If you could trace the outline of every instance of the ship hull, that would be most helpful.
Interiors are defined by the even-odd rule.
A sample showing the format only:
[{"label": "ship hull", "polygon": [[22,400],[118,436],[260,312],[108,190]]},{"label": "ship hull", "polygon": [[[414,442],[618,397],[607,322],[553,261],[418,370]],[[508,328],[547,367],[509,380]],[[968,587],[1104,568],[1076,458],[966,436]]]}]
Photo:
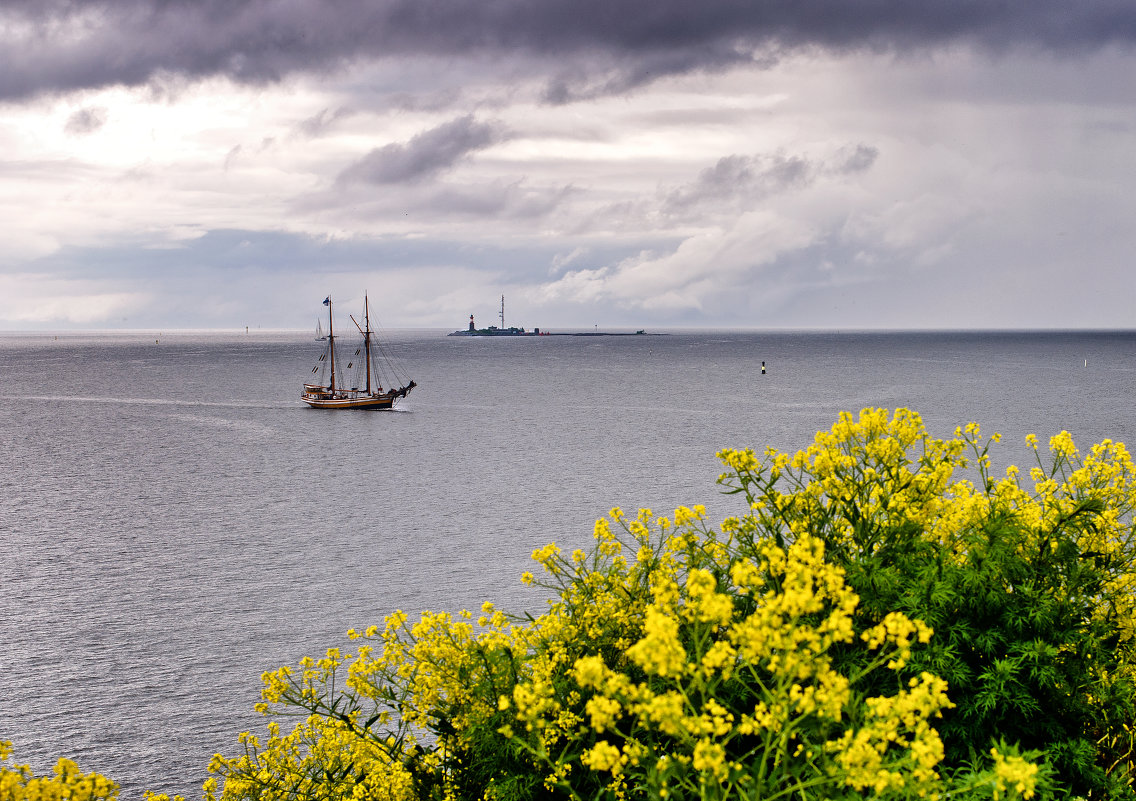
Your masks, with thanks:
[{"label": "ship hull", "polygon": [[392,410],[396,395],[391,393],[375,396],[341,397],[314,397],[303,393],[300,398],[311,407],[319,409],[349,409],[372,410]]}]

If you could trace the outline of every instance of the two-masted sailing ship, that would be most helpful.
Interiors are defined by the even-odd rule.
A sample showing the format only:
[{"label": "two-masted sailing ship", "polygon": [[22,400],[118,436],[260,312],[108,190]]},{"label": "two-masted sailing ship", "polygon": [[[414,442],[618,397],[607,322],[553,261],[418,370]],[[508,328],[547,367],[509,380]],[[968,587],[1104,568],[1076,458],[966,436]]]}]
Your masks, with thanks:
[{"label": "two-masted sailing ship", "polygon": [[416,382],[407,378],[405,372],[386,347],[376,339],[369,320],[369,303],[365,295],[364,323],[361,327],[352,315],[351,319],[362,336],[362,342],[346,360],[337,353],[337,337],[334,332],[331,299],[329,295],[323,302],[328,308],[329,325],[326,336],[326,346],[312,370],[314,377],[311,382],[304,384],[301,399],[311,407],[322,409],[392,409],[397,400],[403,398],[416,386]]}]

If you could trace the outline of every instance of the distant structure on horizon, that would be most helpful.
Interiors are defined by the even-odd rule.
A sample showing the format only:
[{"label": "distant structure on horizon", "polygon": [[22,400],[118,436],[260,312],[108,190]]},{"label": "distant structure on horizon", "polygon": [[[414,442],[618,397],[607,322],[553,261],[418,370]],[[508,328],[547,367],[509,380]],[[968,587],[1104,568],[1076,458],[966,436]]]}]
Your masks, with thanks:
[{"label": "distant structure on horizon", "polygon": [[[505,299],[502,294],[499,314],[500,320],[500,326],[492,326],[482,329],[476,328],[474,314],[470,315],[468,329],[453,331],[447,336],[470,337],[521,337],[544,336],[596,336],[600,337],[619,336],[636,336],[645,335],[645,331],[641,328],[633,333],[619,332],[615,333],[594,331],[590,332],[569,332],[553,334],[547,331],[542,332],[540,328],[535,328],[530,332],[521,327],[505,327],[504,303]],[[661,334],[651,334],[656,336]]]},{"label": "distant structure on horizon", "polygon": [[484,329],[476,328],[473,313],[470,317],[468,329],[451,332],[450,336],[538,336],[543,335],[538,327],[529,333],[522,327],[505,327],[505,296],[501,295],[500,320],[500,326],[490,326]]}]

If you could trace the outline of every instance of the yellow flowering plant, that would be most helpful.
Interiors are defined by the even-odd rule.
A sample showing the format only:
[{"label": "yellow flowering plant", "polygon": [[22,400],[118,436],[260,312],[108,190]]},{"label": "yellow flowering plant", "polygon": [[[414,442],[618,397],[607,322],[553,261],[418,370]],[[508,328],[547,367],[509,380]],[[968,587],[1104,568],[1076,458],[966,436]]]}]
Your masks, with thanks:
[{"label": "yellow flowering plant", "polygon": [[[663,541],[651,540],[646,509],[629,525],[617,510],[612,516],[625,538],[621,542],[607,521],[598,522],[595,558],[581,567],[544,563],[551,576],[561,577],[558,634],[569,640],[541,643],[548,653],[536,655],[528,679],[517,684],[512,702],[528,736],[516,735],[549,770],[547,785],[575,797],[771,798],[779,795],[829,797],[867,790],[915,795],[938,786],[937,762],[943,751],[930,721],[949,704],[942,682],[929,674],[886,696],[863,698],[855,688],[860,675],[846,676],[834,670],[832,651],[857,643],[874,654],[861,673],[891,669],[906,662],[913,642],[931,637],[928,628],[899,614],[857,638],[850,621],[857,600],[844,584],[840,570],[825,562],[822,542],[806,535],[785,548],[767,540],[752,554],[741,551],[730,534],[719,535],[704,524],[701,510],[678,509],[675,524],[659,520]],[[621,557],[623,549],[637,555],[634,561]]]},{"label": "yellow flowering plant", "polygon": [[118,787],[116,783],[97,773],[84,774],[75,762],[65,758],[59,759],[51,776],[37,776],[28,765],[12,763],[12,744],[8,741],[0,741],[0,801],[110,801],[118,798]]},{"label": "yellow flowering plant", "polygon": [[[844,580],[843,570],[826,559],[823,541],[806,533],[788,540],[757,536],[734,518],[716,532],[705,523],[705,509],[680,507],[670,521],[643,510],[631,521],[618,509],[596,523],[594,552],[567,561],[552,547],[533,554],[547,576],[541,583],[558,595],[546,619],[552,620],[510,697],[500,702],[516,710],[517,722],[502,729],[544,768],[545,791],[571,798],[862,798],[913,798],[945,793],[971,798],[998,786],[992,763],[945,779],[937,770],[944,750],[934,723],[951,704],[944,681],[926,671],[907,680],[899,676],[914,650],[930,640],[933,632],[923,623],[896,612],[861,630],[853,626],[859,601]],[[1043,770],[1009,789],[1009,797],[1030,797],[1047,783]],[[865,655],[850,672],[839,670],[851,651]],[[869,693],[867,679],[879,673],[888,690]],[[1008,758],[1022,760],[1011,748]]]},{"label": "yellow flowering plant", "polygon": [[856,417],[845,412],[829,432],[820,432],[811,446],[791,456],[770,449],[760,458],[751,451],[726,450],[719,454],[728,470],[719,480],[727,490],[744,498],[751,512],[736,522],[739,536],[789,541],[806,531],[824,541],[829,558],[844,569],[849,586],[862,598],[854,620],[859,631],[898,611],[926,622],[937,634],[899,673],[910,679],[928,671],[948,681],[953,703],[937,726],[945,745],[944,768],[958,771],[999,738],[1044,752],[1063,788],[1087,798],[1131,798],[1133,738],[1133,610],[1136,575],[1136,470],[1123,444],[1105,440],[1082,457],[1066,431],[1051,438],[1049,457],[1042,457],[1036,436],[1026,438],[1037,458],[1027,480],[1015,466],[996,479],[990,469],[990,449],[1000,437],[983,438],[978,424],[970,423],[946,441],[929,437],[919,416],[908,410],[865,409]]},{"label": "yellow flowering plant", "polygon": [[1082,457],[1067,434],[1059,434],[1025,477],[1013,467],[999,480],[991,474],[989,440],[972,423],[947,440],[931,438],[914,412],[870,409],[846,415],[797,454],[724,449],[722,487],[745,503],[741,513],[712,528],[702,507],[679,507],[670,518],[615,509],[595,523],[593,548],[564,554],[554,543],[533,552],[539,568],[521,580],[549,593],[551,606],[539,617],[514,618],[488,604],[477,614],[424,613],[415,623],[399,611],[365,632],[348,632],[349,647],[265,674],[261,712],[269,718],[266,738],[243,734],[237,756],[214,758],[205,799],[599,799],[1035,798],[1070,793],[1087,799],[1131,797],[1134,710],[1132,678],[1135,472],[1123,444],[1104,441]]},{"label": "yellow flowering plant", "polygon": [[[213,776],[205,788],[205,799],[328,799],[361,798],[389,801],[454,798],[454,787],[478,786],[478,798],[494,779],[506,786],[523,781],[532,768],[512,766],[510,756],[496,747],[507,744],[496,730],[504,713],[497,706],[498,697],[512,688],[519,661],[509,619],[487,603],[475,625],[468,611],[455,616],[427,612],[413,625],[401,611],[387,617],[384,628],[347,632],[354,650],[329,649],[323,658],[304,658],[296,669],[287,666],[265,673],[260,712],[269,717],[267,740],[248,733],[241,735],[242,753],[235,757],[215,756],[208,769]],[[290,732],[283,732],[280,719],[297,718]]]}]

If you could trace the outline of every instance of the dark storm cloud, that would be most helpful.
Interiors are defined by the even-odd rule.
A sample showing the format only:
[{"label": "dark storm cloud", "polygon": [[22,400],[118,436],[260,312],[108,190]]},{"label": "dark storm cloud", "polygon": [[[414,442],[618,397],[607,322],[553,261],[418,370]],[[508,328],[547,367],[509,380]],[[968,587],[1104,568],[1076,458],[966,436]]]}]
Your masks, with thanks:
[{"label": "dark storm cloud", "polygon": [[296,71],[326,70],[353,60],[438,56],[492,56],[505,53],[545,62],[549,100],[623,90],[664,75],[772,57],[797,47],[904,50],[962,42],[997,50],[1024,44],[1067,53],[1136,41],[1136,5],[1127,0],[868,0],[701,0],[495,0],[486,3],[463,0],[81,0],[0,0],[0,98],[16,99],[41,93],[116,84],[141,85],[172,75],[190,77],[225,75],[240,81],[270,81]]},{"label": "dark storm cloud", "polygon": [[341,173],[338,180],[342,183],[360,182],[382,184],[392,184],[412,182],[432,176],[452,166],[472,152],[483,149],[502,140],[506,134],[498,125],[476,121],[470,114],[416,135],[406,143],[392,143],[373,150]]}]

